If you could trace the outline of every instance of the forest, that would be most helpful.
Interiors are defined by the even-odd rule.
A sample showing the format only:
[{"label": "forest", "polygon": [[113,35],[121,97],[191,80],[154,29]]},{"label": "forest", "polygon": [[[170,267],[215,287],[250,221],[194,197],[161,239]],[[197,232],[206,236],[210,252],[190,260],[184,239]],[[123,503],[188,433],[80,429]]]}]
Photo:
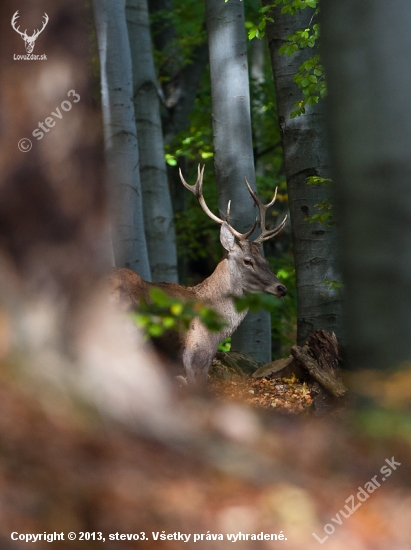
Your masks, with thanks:
[{"label": "forest", "polygon": [[407,2],[311,0],[38,0],[21,5],[5,0],[0,4],[0,141],[0,548],[43,549],[225,548],[233,543],[245,550],[278,548],[301,549],[411,550],[411,367],[411,105],[408,92],[411,87],[411,5]]}]

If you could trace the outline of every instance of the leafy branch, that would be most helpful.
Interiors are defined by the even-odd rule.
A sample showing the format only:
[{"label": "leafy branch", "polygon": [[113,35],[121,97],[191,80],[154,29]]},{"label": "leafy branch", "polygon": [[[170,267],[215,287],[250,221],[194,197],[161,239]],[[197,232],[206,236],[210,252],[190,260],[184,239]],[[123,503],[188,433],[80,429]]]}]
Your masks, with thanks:
[{"label": "leafy branch", "polygon": [[[333,205],[329,198],[327,198],[322,201],[314,205],[319,211],[319,212],[310,217],[304,219],[311,223],[319,221],[323,225],[327,224],[329,227],[334,225],[334,215],[332,211]],[[307,179],[307,185],[332,185],[332,180],[327,178],[323,178],[318,176],[313,176],[308,178]]]},{"label": "leafy branch", "polygon": [[169,330],[183,332],[188,329],[193,319],[198,318],[211,332],[217,332],[226,326],[221,317],[216,311],[208,307],[202,302],[192,300],[184,301],[168,296],[164,291],[156,287],[152,287],[149,292],[150,296],[150,302],[142,301],[137,312],[132,313],[132,318],[137,326],[142,329],[146,339],[153,337],[159,337]]}]

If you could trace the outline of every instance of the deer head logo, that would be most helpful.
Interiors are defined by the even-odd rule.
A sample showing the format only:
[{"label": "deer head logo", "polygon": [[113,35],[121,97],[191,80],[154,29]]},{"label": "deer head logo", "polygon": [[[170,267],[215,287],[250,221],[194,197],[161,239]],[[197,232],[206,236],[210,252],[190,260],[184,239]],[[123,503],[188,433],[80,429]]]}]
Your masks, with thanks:
[{"label": "deer head logo", "polygon": [[35,41],[47,25],[49,18],[46,12],[43,17],[44,19],[42,28],[39,30],[35,30],[31,36],[27,36],[27,28],[24,33],[19,30],[19,27],[16,28],[16,22],[19,16],[19,12],[16,11],[11,21],[11,24],[14,30],[21,35],[25,43],[25,47],[28,54],[32,53],[35,45]]}]

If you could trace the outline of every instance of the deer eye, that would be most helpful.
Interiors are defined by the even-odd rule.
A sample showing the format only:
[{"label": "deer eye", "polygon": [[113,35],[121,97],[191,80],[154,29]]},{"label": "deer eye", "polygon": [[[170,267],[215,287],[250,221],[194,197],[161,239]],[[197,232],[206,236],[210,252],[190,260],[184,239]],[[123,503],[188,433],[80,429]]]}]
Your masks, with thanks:
[{"label": "deer eye", "polygon": [[244,265],[248,266],[252,266],[253,264],[252,260],[247,258],[246,258],[243,260],[244,264]]}]

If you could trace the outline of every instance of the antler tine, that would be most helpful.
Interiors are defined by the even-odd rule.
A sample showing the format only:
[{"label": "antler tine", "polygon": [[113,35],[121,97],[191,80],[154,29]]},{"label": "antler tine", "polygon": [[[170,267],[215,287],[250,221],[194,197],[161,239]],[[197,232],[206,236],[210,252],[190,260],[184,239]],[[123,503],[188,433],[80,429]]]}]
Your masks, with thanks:
[{"label": "antler tine", "polygon": [[38,28],[37,30],[33,32],[32,38],[37,38],[41,33],[43,31],[49,20],[48,14],[44,13],[43,18],[46,20],[44,20],[42,28],[39,30]]},{"label": "antler tine", "polygon": [[259,243],[261,243],[265,241],[270,239],[278,234],[284,229],[286,221],[288,216],[286,215],[281,223],[275,228],[265,233],[260,235],[254,242]]},{"label": "antler tine", "polygon": [[285,225],[287,218],[287,214],[283,221],[275,228],[271,230],[266,230],[266,213],[267,209],[271,207],[275,202],[277,195],[278,187],[276,187],[273,198],[267,205],[263,204],[251,188],[249,183],[245,177],[245,181],[249,191],[255,203],[259,210],[260,216],[261,235],[254,240],[255,243],[261,243],[273,237],[282,231]]},{"label": "antler tine", "polygon": [[11,23],[14,30],[22,36],[24,37],[26,35],[27,31],[27,28],[25,32],[26,33],[24,33],[19,30],[20,26],[16,27],[15,25],[17,20],[19,17],[18,12],[19,14],[18,9],[13,16]]},{"label": "antler tine", "polygon": [[[188,190],[194,194],[203,210],[212,220],[222,225],[224,221],[214,214],[211,211],[206,204],[203,195],[202,191],[203,181],[203,177],[205,165],[200,169],[200,163],[198,166],[198,175],[196,183],[193,185],[189,185],[185,180],[179,167],[179,172],[180,178],[183,184]],[[244,240],[248,238],[253,232],[257,224],[258,219],[256,219],[252,228],[246,233],[242,234],[235,230],[229,223],[230,210],[231,204],[230,200],[227,207],[226,222],[229,226],[231,233],[240,240]]]},{"label": "antler tine", "polygon": [[226,221],[228,225],[229,225],[230,229],[234,236],[235,236],[240,240],[245,240],[252,234],[256,227],[257,226],[258,218],[256,218],[252,227],[249,231],[243,234],[242,234],[237,231],[229,224],[229,220],[231,204],[231,200],[230,199],[227,206]]},{"label": "antler tine", "polygon": [[179,167],[179,172],[180,178],[184,186],[195,195],[201,206],[204,212],[214,221],[221,225],[225,222],[211,212],[206,204],[202,193],[203,177],[205,166],[204,164],[200,171],[200,163],[198,166],[198,176],[195,185],[189,185],[185,180]]},{"label": "antler tine", "polygon": [[231,206],[231,200],[229,200],[227,206],[226,218],[226,222],[229,223],[230,212]]}]

